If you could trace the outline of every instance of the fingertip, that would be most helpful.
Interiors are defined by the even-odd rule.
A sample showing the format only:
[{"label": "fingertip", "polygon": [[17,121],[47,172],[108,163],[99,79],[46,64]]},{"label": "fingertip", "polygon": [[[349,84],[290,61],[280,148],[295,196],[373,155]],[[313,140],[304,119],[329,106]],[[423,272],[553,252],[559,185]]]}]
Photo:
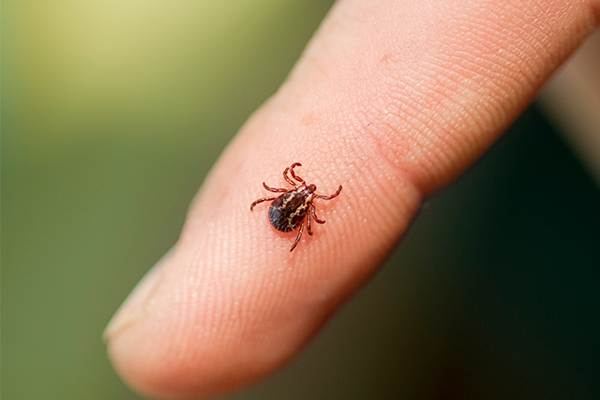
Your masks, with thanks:
[{"label": "fingertip", "polygon": [[173,249],[171,249],[149,270],[135,287],[111,319],[103,332],[102,337],[103,341],[108,344],[124,330],[136,323],[137,320],[143,317],[145,305],[153,295],[155,287],[159,284],[162,272],[173,253]]}]

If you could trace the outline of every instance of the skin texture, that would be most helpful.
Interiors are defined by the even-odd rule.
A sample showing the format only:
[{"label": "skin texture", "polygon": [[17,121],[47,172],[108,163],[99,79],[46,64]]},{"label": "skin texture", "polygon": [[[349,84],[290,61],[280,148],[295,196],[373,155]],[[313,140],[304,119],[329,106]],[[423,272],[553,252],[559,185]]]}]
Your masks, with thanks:
[{"label": "skin texture", "polygon": [[[600,2],[589,0],[388,1],[344,0],[335,5],[282,88],[249,119],[214,167],[192,205],[179,242],[140,283],[105,331],[109,354],[118,372],[136,391],[157,397],[204,397],[235,390],[269,374],[294,356],[337,308],[373,274],[400,239],[417,212],[424,198],[442,187],[484,153],[532,99],[551,74],[599,24]],[[317,184],[320,193],[333,193],[341,183],[345,189],[335,201],[319,203],[319,216],[328,222],[311,236],[306,235],[294,253],[288,252],[293,236],[274,230],[262,212],[249,212],[248,205],[264,192],[259,185],[264,181],[284,187],[281,170],[295,161],[303,162],[302,178]]]}]

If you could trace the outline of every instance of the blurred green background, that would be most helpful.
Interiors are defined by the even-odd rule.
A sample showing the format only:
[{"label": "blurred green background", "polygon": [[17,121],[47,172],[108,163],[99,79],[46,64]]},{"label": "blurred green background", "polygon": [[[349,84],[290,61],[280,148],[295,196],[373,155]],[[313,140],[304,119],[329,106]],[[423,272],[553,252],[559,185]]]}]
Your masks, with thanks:
[{"label": "blurred green background", "polygon": [[[15,0],[2,2],[2,394],[4,399],[138,399],[117,377],[107,359],[100,335],[113,313],[148,268],[176,242],[188,204],[222,149],[249,115],[280,85],[330,6],[332,1],[62,1],[44,2]],[[300,357],[277,375],[231,398],[265,399],[386,398],[442,399],[457,398],[600,398],[600,296],[600,191],[543,116],[534,107],[527,111],[495,148],[454,186],[427,202],[401,246],[382,271],[343,309]]]}]

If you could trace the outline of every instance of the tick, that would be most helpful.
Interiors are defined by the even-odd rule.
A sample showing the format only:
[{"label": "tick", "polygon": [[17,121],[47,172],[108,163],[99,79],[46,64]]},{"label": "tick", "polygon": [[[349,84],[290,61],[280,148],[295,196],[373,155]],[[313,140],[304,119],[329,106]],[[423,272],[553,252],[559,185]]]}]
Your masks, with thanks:
[{"label": "tick", "polygon": [[327,221],[321,220],[317,217],[314,202],[315,199],[330,200],[338,196],[342,189],[341,184],[334,194],[327,196],[320,195],[315,193],[317,189],[314,184],[308,184],[300,177],[295,173],[294,168],[302,166],[300,163],[296,162],[284,170],[283,175],[284,178],[294,189],[276,188],[271,188],[263,182],[264,188],[271,192],[284,194],[277,196],[261,198],[253,202],[250,207],[251,212],[257,204],[267,201],[273,201],[269,207],[268,214],[270,222],[275,229],[284,232],[292,232],[300,226],[298,234],[290,250],[292,252],[299,242],[303,232],[305,219],[308,233],[311,237],[313,234],[311,227],[311,217],[316,223],[323,224]]}]

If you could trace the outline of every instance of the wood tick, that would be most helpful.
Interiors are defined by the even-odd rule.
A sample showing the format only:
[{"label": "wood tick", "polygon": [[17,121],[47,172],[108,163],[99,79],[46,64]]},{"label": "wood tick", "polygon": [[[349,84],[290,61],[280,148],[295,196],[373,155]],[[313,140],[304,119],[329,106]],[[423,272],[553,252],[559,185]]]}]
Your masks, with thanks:
[{"label": "wood tick", "polygon": [[[341,184],[334,194],[327,196],[319,195],[315,193],[317,187],[313,184],[307,185],[305,181],[294,172],[294,168],[302,165],[297,161],[283,171],[284,180],[295,188],[289,190],[284,188],[271,188],[263,182],[264,188],[271,192],[284,194],[277,196],[261,198],[253,202],[250,207],[251,212],[257,204],[267,201],[273,201],[269,208],[268,212],[269,220],[273,227],[282,232],[291,232],[300,226],[298,234],[290,250],[292,252],[299,242],[303,232],[305,218],[308,234],[313,235],[311,228],[311,218],[320,224],[324,224],[326,221],[321,220],[317,217],[314,203],[314,199],[330,200],[339,195],[342,189]],[[293,180],[287,175],[290,174]]]}]

